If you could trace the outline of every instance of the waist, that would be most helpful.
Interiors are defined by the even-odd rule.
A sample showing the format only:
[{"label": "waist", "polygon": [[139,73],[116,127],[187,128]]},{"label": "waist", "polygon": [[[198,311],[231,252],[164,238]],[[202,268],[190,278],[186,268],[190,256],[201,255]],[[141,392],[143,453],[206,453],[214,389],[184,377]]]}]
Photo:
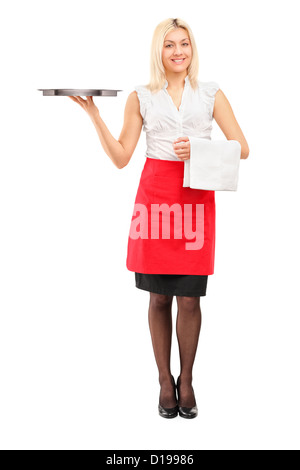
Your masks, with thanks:
[{"label": "waist", "polygon": [[146,157],[144,168],[150,171],[155,176],[179,177],[183,178],[184,174],[184,161],[176,161],[168,160]]}]

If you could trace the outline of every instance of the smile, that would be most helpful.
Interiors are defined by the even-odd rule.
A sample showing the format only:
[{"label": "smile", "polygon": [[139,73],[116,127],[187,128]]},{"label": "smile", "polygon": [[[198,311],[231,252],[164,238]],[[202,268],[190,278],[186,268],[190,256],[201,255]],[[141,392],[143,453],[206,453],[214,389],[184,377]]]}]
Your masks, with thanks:
[{"label": "smile", "polygon": [[186,59],[184,58],[182,59],[171,59],[175,64],[179,64],[184,63],[182,62]]}]

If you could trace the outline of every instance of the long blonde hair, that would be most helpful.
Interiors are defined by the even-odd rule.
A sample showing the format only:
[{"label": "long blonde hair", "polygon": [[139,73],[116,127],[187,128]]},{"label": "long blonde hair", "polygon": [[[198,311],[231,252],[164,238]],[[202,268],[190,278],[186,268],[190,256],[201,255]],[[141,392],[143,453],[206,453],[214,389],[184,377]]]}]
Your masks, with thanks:
[{"label": "long blonde hair", "polygon": [[187,71],[191,87],[196,90],[198,77],[199,63],[198,53],[193,33],[190,27],[186,22],[179,18],[174,19],[168,18],[157,25],[154,32],[152,40],[150,58],[150,82],[145,86],[153,93],[157,92],[163,88],[166,79],[164,67],[162,61],[162,52],[165,36],[171,31],[178,28],[182,28],[186,30],[189,36],[192,48],[192,59]]}]

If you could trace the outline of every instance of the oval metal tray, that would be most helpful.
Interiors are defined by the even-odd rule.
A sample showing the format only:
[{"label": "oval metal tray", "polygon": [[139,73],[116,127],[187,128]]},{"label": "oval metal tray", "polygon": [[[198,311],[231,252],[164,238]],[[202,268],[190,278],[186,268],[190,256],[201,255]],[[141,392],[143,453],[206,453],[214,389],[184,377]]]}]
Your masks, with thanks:
[{"label": "oval metal tray", "polygon": [[43,96],[117,96],[117,92],[122,91],[124,90],[101,89],[66,89],[62,88],[60,89],[38,89],[38,91],[42,91],[43,92]]}]

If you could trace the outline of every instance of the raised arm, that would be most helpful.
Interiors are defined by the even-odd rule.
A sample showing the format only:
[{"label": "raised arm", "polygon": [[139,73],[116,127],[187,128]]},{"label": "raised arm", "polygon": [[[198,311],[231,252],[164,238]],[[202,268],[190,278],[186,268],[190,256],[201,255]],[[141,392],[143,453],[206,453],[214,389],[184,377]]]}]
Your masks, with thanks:
[{"label": "raised arm", "polygon": [[87,97],[87,101],[80,97],[70,97],[79,104],[89,115],[95,127],[104,151],[110,158],[117,168],[121,169],[128,164],[137,145],[141,132],[143,121],[143,119],[140,113],[140,107],[136,90],[129,94],[125,107],[123,127],[119,139],[117,140],[113,137],[100,115],[99,110],[95,105],[92,97]]},{"label": "raised arm", "polygon": [[241,159],[246,159],[249,155],[249,147],[244,135],[236,119],[230,104],[223,91],[220,88],[216,93],[213,113],[213,117],[228,140],[237,140],[241,145]]}]

